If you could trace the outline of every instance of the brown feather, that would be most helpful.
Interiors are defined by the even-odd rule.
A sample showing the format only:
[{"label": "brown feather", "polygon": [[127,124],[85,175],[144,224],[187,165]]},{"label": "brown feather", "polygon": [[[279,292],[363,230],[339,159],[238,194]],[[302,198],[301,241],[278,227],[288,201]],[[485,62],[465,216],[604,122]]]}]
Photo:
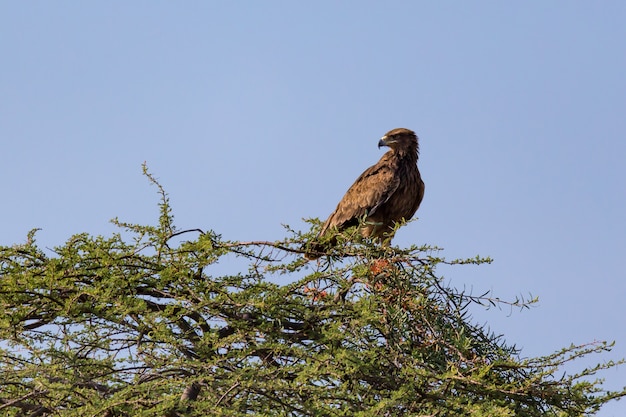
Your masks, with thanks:
[{"label": "brown feather", "polygon": [[[411,219],[419,207],[424,195],[424,184],[417,166],[419,151],[417,136],[411,130],[400,128],[389,131],[379,142],[379,146],[389,146],[390,150],[374,165],[362,173],[348,190],[335,209],[323,225],[317,238],[324,236],[331,229],[343,230],[348,227],[359,224],[360,219],[366,218],[361,230],[362,236],[375,238],[383,242],[391,241],[396,223]],[[314,252],[319,252],[324,249],[315,243],[310,246]],[[307,253],[307,259],[316,259],[320,253]]]}]

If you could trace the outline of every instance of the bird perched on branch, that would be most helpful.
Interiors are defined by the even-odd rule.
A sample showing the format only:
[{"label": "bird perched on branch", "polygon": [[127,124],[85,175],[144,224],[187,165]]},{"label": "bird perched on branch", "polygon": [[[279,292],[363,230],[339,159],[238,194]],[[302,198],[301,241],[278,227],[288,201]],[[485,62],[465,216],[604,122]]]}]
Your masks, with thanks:
[{"label": "bird perched on branch", "polygon": [[[348,190],[334,211],[324,223],[318,235],[318,239],[334,229],[340,231],[357,224],[364,219],[360,232],[365,237],[374,238],[387,244],[393,236],[396,223],[408,220],[415,214],[423,198],[425,186],[417,166],[419,151],[418,138],[413,131],[403,128],[398,128],[390,131],[381,138],[378,144],[379,148],[385,146],[390,148],[377,163],[363,172]],[[304,257],[311,260],[316,259],[323,254],[324,248],[319,242],[311,242]]]}]

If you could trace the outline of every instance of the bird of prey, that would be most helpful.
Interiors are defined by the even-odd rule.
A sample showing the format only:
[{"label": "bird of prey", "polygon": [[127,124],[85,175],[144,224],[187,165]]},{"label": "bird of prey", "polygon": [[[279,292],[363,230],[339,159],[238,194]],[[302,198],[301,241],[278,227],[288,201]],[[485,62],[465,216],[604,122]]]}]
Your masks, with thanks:
[{"label": "bird of prey", "polygon": [[[318,240],[333,229],[340,231],[363,222],[360,231],[362,236],[376,239],[387,244],[393,236],[395,224],[410,219],[417,210],[423,198],[425,186],[417,166],[419,151],[418,138],[414,132],[405,128],[397,128],[386,133],[378,143],[378,147],[386,146],[390,148],[377,163],[363,172],[348,190],[335,209],[322,226],[318,236]],[[316,259],[323,254],[324,247],[316,242],[312,242],[305,256],[308,260]]]}]

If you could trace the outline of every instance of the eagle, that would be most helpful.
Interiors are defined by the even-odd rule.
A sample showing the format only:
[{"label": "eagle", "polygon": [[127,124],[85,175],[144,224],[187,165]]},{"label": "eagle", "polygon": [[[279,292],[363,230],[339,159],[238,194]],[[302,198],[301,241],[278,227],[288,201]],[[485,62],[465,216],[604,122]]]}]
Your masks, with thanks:
[{"label": "eagle", "polygon": [[316,259],[323,254],[324,247],[317,241],[332,230],[341,231],[349,227],[361,224],[360,231],[363,237],[375,239],[383,243],[389,243],[393,236],[396,224],[411,219],[419,207],[424,195],[425,185],[422,179],[417,165],[419,153],[418,138],[414,132],[405,128],[396,128],[386,133],[377,144],[379,148],[385,146],[390,148],[377,163],[364,171],[347,191],[333,212],[323,224],[315,242],[310,243],[304,257],[310,260]]}]

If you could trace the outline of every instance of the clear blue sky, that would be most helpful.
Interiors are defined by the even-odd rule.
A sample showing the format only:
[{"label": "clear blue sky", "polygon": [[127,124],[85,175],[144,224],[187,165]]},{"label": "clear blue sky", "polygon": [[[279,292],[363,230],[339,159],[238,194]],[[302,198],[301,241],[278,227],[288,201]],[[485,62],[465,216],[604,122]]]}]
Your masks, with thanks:
[{"label": "clear blue sky", "polygon": [[[0,244],[23,242],[29,229],[40,226],[39,243],[52,248],[79,231],[105,235],[114,230],[107,220],[117,216],[126,221],[154,223],[157,216],[155,189],[142,177],[140,166],[144,160],[170,193],[178,227],[213,229],[228,239],[275,239],[283,236],[282,222],[299,228],[303,217],[326,217],[356,177],[383,154],[376,142],[390,128],[407,127],[417,131],[421,141],[420,168],[426,184],[426,194],[418,220],[401,230],[394,242],[441,245],[449,258],[481,255],[494,257],[493,265],[446,270],[446,277],[456,286],[492,291],[503,299],[530,293],[541,298],[538,307],[523,312],[477,311],[475,317],[523,349],[523,356],[543,355],[573,343],[615,339],[617,348],[597,361],[626,357],[626,40],[626,1],[479,2],[215,2],[118,1],[98,2],[1,2],[0,7],[0,172],[2,191]],[[605,374],[609,388],[626,384],[626,366]],[[626,400],[600,412],[602,417],[626,415]]]}]

